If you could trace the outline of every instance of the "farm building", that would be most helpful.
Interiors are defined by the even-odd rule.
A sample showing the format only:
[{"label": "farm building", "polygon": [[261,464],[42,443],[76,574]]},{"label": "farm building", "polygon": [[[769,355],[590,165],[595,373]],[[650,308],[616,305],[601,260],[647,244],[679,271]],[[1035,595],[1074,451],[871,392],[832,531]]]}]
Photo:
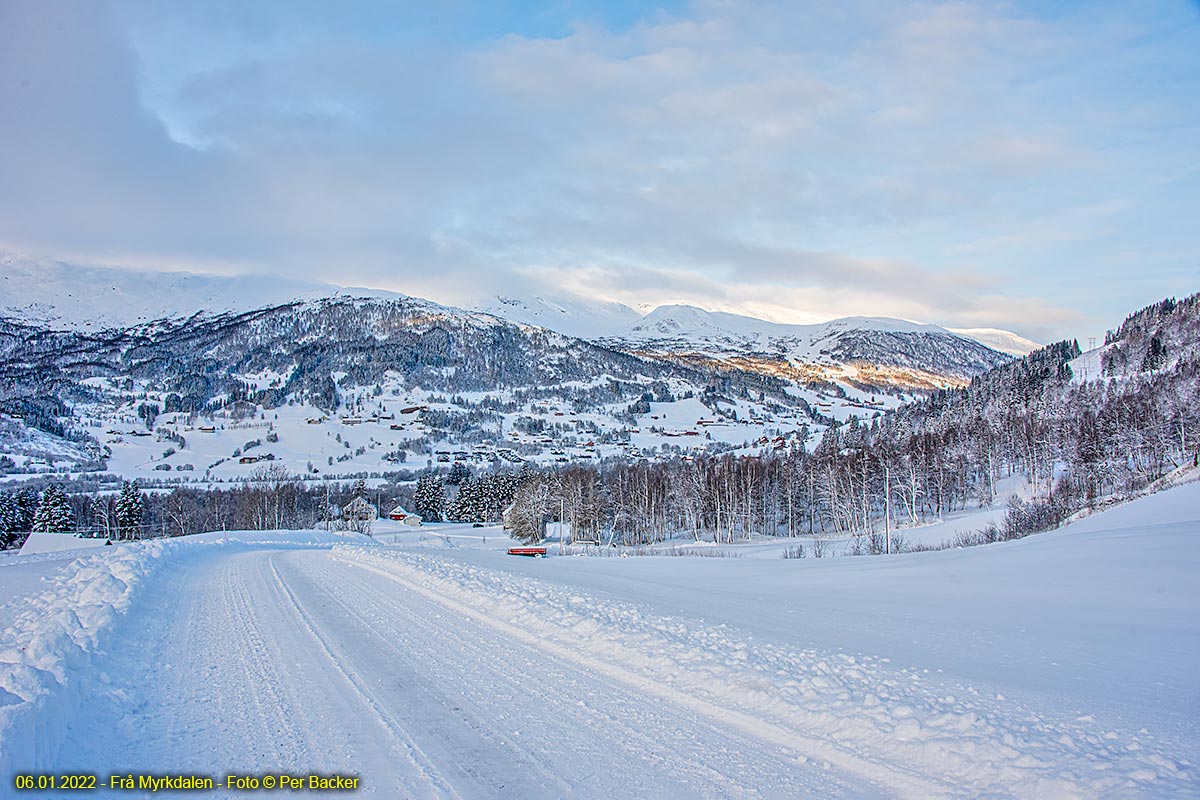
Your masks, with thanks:
[{"label": "farm building", "polygon": [[402,522],[407,525],[418,527],[422,524],[422,520],[421,516],[406,510],[402,506],[397,506],[388,513],[389,519]]},{"label": "farm building", "polygon": [[347,503],[343,511],[347,519],[351,519],[361,521],[375,521],[378,517],[378,509],[361,497],[357,497]]}]

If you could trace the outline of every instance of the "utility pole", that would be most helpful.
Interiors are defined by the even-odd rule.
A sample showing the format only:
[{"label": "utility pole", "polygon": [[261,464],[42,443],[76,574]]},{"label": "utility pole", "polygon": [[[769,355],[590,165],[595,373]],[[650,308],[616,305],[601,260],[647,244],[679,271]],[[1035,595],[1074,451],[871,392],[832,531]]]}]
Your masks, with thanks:
[{"label": "utility pole", "polygon": [[885,479],[885,554],[890,554],[890,518],[891,514],[890,493],[890,466],[884,458],[883,464]]}]

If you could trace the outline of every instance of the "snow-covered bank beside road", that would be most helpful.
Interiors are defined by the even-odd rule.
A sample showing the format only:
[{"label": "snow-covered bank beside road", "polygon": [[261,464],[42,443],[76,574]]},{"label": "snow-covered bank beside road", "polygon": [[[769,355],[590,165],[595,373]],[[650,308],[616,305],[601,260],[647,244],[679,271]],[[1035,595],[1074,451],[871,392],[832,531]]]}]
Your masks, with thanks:
[{"label": "snow-covered bank beside road", "polygon": [[1142,498],[1052,531],[1017,541],[957,550],[892,556],[814,559],[562,558],[530,561],[462,548],[454,552],[456,562],[535,578],[549,585],[610,601],[629,602],[664,615],[735,627],[759,641],[783,645],[800,642],[827,649],[886,656],[896,664],[955,677],[962,682],[1066,714],[1100,712],[1126,721],[1134,731],[1144,727],[1180,741],[1200,744],[1200,583],[1200,484],[1192,483]]},{"label": "snow-covered bank beside road", "polygon": [[[55,766],[64,731],[80,712],[84,698],[80,688],[89,682],[94,665],[137,602],[146,585],[162,567],[180,559],[195,558],[227,543],[236,546],[333,546],[345,540],[326,533],[247,532],[230,534],[207,534],[179,539],[131,542],[97,549],[22,556],[1,568],[0,578],[10,571],[23,573],[18,592],[9,593],[0,607],[0,726],[0,775],[8,777],[16,770],[45,770]],[[50,585],[42,591],[30,591],[34,569],[43,568]]]}]

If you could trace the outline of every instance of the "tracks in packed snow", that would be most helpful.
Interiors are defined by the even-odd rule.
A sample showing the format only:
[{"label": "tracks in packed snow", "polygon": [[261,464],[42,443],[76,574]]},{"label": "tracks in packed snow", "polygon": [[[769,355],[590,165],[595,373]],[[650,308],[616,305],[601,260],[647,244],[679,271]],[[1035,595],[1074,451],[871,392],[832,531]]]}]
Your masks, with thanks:
[{"label": "tracks in packed snow", "polygon": [[222,552],[179,567],[141,600],[148,609],[104,661],[91,714],[74,722],[60,760],[63,766],[113,765],[113,771],[253,774],[270,771],[359,773],[366,795],[381,797],[859,797],[890,793],[829,765],[796,759],[793,749],[638,687],[564,652],[552,652],[390,575],[364,569],[318,549]]},{"label": "tracks in packed snow", "polygon": [[882,762],[866,759],[838,747],[832,743],[774,723],[769,720],[690,694],[670,685],[537,635],[521,627],[491,616],[416,581],[407,570],[388,569],[389,565],[355,562],[361,569],[380,576],[445,607],[456,615],[494,629],[505,637],[596,674],[643,696],[660,700],[694,713],[699,718],[778,748],[789,760],[824,764],[886,789],[900,797],[933,798],[953,793],[953,788],[943,783]]}]

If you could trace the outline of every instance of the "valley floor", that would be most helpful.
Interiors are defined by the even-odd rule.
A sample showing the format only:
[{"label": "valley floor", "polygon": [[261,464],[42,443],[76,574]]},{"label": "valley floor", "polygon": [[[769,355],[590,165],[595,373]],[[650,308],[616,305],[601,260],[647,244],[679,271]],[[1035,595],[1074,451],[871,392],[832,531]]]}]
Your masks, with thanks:
[{"label": "valley floor", "polygon": [[[0,767],[112,773],[358,774],[364,797],[1200,797],[1200,674],[1200,484],[1164,492],[1029,539],[962,551],[836,559],[576,558],[516,559],[503,555],[506,539],[468,528],[423,542],[420,535],[345,545],[329,534],[252,534],[110,548],[53,574],[43,595],[14,594],[4,606],[14,621],[0,636]],[[60,613],[72,602],[79,611],[68,624]],[[253,796],[222,790],[190,796]]]}]

